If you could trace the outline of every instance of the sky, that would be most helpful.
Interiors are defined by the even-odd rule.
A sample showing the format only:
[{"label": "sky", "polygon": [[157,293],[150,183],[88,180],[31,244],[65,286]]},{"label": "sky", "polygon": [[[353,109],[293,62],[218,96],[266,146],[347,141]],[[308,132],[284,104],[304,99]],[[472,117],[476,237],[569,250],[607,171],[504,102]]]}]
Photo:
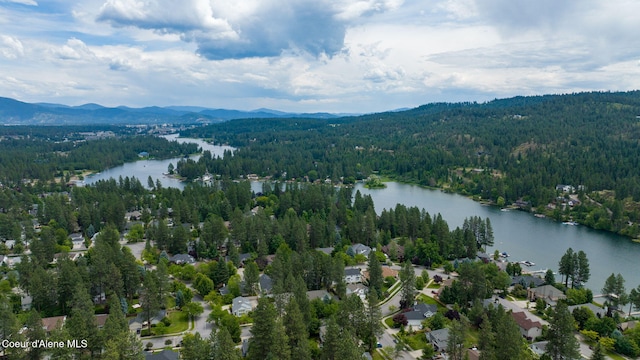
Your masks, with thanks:
[{"label": "sky", "polygon": [[163,106],[176,105],[247,110],[266,108],[294,112],[366,113],[413,107],[432,102],[483,101],[521,95],[559,94],[586,91],[623,91],[640,89],[640,2],[633,0],[583,0],[579,1],[527,0],[0,0],[0,96],[26,101],[79,105],[92,102],[107,106]]}]

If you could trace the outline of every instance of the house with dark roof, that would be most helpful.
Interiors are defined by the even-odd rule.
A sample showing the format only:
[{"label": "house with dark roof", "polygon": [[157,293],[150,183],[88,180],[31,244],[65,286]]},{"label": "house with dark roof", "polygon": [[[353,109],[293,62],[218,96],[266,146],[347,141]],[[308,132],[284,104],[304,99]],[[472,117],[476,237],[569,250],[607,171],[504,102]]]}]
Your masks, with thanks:
[{"label": "house with dark roof", "polygon": [[525,288],[533,287],[537,287],[541,286],[545,283],[544,279],[540,278],[540,277],[527,274],[523,275],[517,276],[512,276],[511,279],[511,286],[515,286],[516,284],[520,284]]},{"label": "house with dark roof", "polygon": [[158,353],[151,353],[145,352],[145,360],[178,360],[179,358],[179,353],[172,350],[166,349],[165,349]]},{"label": "house with dark roof", "polygon": [[420,303],[416,303],[411,309],[410,311],[404,312],[404,314],[407,320],[407,326],[410,326],[414,329],[422,329],[422,321],[426,319],[431,317],[437,313],[437,305],[431,304]]},{"label": "house with dark roof", "polygon": [[178,265],[190,264],[194,264],[195,263],[195,259],[191,255],[187,254],[175,254],[169,258],[169,262]]},{"label": "house with dark roof", "polygon": [[449,328],[444,328],[442,329],[436,330],[428,332],[425,335],[428,343],[432,345],[435,351],[441,353],[445,351],[448,343],[449,333]]},{"label": "house with dark roof", "polygon": [[270,294],[273,287],[272,279],[269,276],[265,274],[261,274],[259,278],[259,282],[260,292],[263,294]]},{"label": "house with dark roof", "polygon": [[555,306],[558,300],[566,299],[566,295],[560,290],[551,285],[544,285],[542,286],[530,289],[529,288],[527,292],[529,301],[535,301],[538,299],[544,299],[550,306]]},{"label": "house with dark roof", "polygon": [[593,312],[596,316],[600,318],[604,317],[607,313],[607,310],[592,303],[588,303],[584,304],[574,305],[568,307],[569,312],[573,313],[573,311],[577,308],[583,307],[587,308]]}]

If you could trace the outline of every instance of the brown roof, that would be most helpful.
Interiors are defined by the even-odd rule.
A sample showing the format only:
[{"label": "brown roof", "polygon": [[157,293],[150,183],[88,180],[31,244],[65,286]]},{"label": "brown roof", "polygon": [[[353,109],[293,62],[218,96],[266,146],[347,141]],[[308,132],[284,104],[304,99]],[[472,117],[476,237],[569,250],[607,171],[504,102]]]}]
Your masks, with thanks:
[{"label": "brown roof", "polygon": [[57,317],[53,317],[43,318],[41,319],[43,327],[47,332],[49,332],[57,328],[61,328],[64,323],[66,316],[55,316]]},{"label": "brown roof", "polygon": [[104,326],[109,315],[107,314],[98,314],[94,316],[96,317],[95,318],[97,326],[100,328]]},{"label": "brown roof", "polygon": [[542,328],[542,324],[541,323],[537,321],[533,321],[528,318],[524,312],[514,312],[516,313],[512,313],[512,316],[519,327],[527,331],[533,328]]},{"label": "brown roof", "polygon": [[[398,276],[398,271],[394,270],[387,266],[382,266],[382,277],[385,278],[389,276],[391,276],[395,278]],[[367,270],[363,271],[363,278],[367,280],[369,279],[369,273]]]}]

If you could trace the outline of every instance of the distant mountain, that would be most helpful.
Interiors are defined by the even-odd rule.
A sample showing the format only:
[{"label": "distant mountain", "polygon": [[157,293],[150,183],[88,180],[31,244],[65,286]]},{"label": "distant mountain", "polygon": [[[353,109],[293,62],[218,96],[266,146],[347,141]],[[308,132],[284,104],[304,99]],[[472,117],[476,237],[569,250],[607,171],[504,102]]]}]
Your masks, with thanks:
[{"label": "distant mountain", "polygon": [[76,125],[99,124],[137,124],[182,123],[213,123],[246,118],[309,118],[326,119],[339,117],[338,115],[327,113],[290,113],[269,109],[259,109],[251,111],[246,111],[226,109],[215,109],[193,106],[179,106],[132,108],[126,106],[108,107],[93,103],[89,103],[78,106],[72,106],[50,103],[26,103],[14,99],[0,97],[0,125]]}]

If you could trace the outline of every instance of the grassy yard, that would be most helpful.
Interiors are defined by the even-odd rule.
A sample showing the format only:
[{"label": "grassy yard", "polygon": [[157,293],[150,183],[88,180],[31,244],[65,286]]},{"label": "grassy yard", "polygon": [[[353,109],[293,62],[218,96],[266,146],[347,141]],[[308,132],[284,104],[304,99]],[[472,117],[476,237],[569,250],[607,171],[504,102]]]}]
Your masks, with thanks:
[{"label": "grassy yard", "polygon": [[438,289],[442,286],[440,284],[433,282],[432,282],[426,287],[429,289]]},{"label": "grassy yard", "polygon": [[167,333],[176,333],[188,330],[189,322],[188,315],[181,311],[174,311],[169,314],[168,317],[171,322],[171,325],[167,327]]},{"label": "grassy yard", "polygon": [[410,346],[414,350],[420,350],[425,348],[428,344],[426,338],[425,333],[422,331],[409,335],[410,334],[399,335],[406,344]]},{"label": "grassy yard", "polygon": [[387,326],[391,328],[395,327],[394,326],[393,318],[391,317],[389,317],[384,320],[384,321]]},{"label": "grassy yard", "polygon": [[426,294],[420,294],[419,296],[418,294],[417,300],[426,304],[431,304],[436,305],[438,306],[438,310],[445,309],[447,308],[441,304],[433,298],[425,295]]}]

